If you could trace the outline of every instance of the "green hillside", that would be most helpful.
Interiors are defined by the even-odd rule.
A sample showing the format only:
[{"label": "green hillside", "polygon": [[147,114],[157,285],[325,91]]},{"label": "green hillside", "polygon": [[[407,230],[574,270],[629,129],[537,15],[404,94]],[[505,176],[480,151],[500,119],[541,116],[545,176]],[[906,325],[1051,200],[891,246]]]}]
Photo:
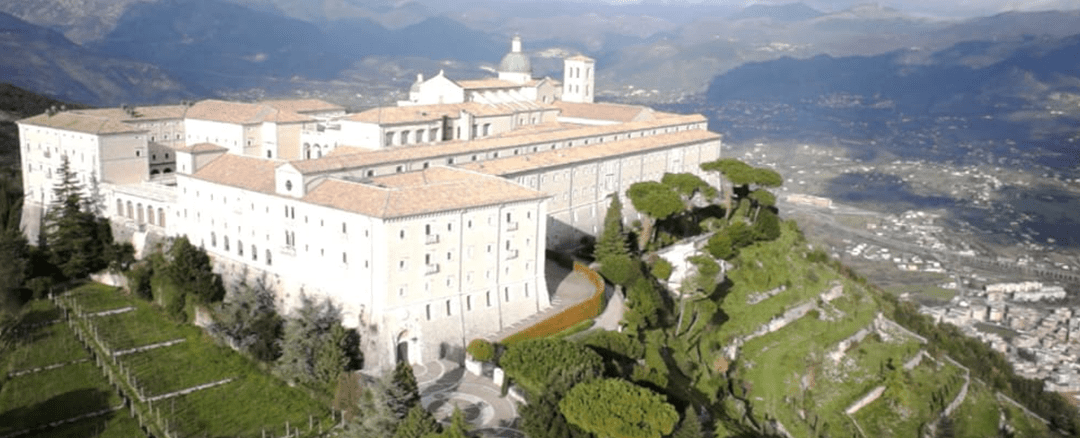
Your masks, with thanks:
[{"label": "green hillside", "polygon": [[[537,361],[534,370],[519,359],[505,367],[511,379],[525,381],[531,407],[522,408],[524,429],[532,436],[707,436],[882,437],[945,436],[1076,436],[1080,429],[1075,409],[1058,394],[1043,392],[1041,383],[1017,377],[1003,356],[978,341],[963,336],[955,327],[935,325],[911,303],[901,302],[809,245],[794,221],[778,221],[771,197],[748,186],[767,186],[767,173],[729,162],[716,165],[732,185],[733,199],[713,198],[705,209],[685,201],[683,211],[652,209],[661,219],[649,218],[623,232],[610,211],[605,231],[595,244],[599,272],[624,289],[627,304],[621,332],[594,330],[550,342],[576,342],[604,357],[604,371]],[[662,396],[681,415],[677,427],[664,431],[664,415],[634,419],[657,433],[625,434],[619,419],[600,420],[604,411],[568,412],[579,405],[557,402],[565,396],[575,396],[576,385],[595,379],[622,379]],[[660,258],[666,247],[697,242],[698,255],[690,257],[690,274],[679,283],[670,285],[671,263]],[[719,192],[700,188],[700,194],[672,183],[669,192],[653,183],[647,188],[631,188],[630,197],[645,196],[655,205],[665,205],[664,196],[686,199]],[[522,351],[553,351],[556,345],[505,346],[505,357],[518,357]],[[627,402],[618,409],[633,411],[652,408]],[[554,414],[542,414],[533,404],[561,409]],[[537,374],[555,376],[547,385],[536,381]],[[729,215],[720,205],[736,206]]]}]

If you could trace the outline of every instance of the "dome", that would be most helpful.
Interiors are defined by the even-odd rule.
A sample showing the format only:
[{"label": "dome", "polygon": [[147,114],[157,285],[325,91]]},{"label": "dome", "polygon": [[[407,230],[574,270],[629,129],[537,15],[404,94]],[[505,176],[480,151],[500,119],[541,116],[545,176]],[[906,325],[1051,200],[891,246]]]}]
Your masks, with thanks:
[{"label": "dome", "polygon": [[526,73],[531,74],[532,72],[530,58],[522,52],[510,52],[502,58],[498,68],[498,72],[509,73]]}]

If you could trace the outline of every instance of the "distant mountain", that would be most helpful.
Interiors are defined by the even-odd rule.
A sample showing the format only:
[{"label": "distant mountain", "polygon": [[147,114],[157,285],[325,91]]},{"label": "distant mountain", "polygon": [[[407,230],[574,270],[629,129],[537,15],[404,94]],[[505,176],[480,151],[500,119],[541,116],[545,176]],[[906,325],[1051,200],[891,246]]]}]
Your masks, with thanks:
[{"label": "distant mountain", "polygon": [[130,5],[143,0],[19,0],[0,2],[0,12],[11,14],[25,21],[61,32],[69,39],[79,44],[97,40],[103,37],[114,28],[118,19]]},{"label": "distant mountain", "polygon": [[0,169],[10,166],[17,166],[19,162],[19,146],[17,125],[13,121],[43,113],[51,107],[59,107],[63,106],[69,109],[80,108],[84,106],[64,102],[28,91],[10,84],[0,83]]},{"label": "distant mountain", "polygon": [[122,103],[150,103],[176,101],[191,95],[191,88],[182,84],[160,68],[147,63],[125,60],[102,54],[75,44],[56,31],[28,23],[8,14],[0,13],[0,53],[0,80],[42,94],[66,101],[95,105],[118,105]]},{"label": "distant mountain", "polygon": [[734,100],[785,103],[799,105],[838,95],[854,96],[867,105],[878,103],[905,113],[987,114],[1036,108],[1053,93],[1080,93],[1080,34],[1064,38],[1032,38],[1011,42],[967,42],[930,54],[903,50],[875,56],[833,57],[822,55],[803,60],[788,58],[744,65],[714,78],[705,96],[712,105]]},{"label": "distant mountain", "polygon": [[367,19],[352,19],[333,21],[324,25],[332,46],[343,56],[353,59],[373,55],[386,55],[400,57],[419,57],[437,60],[448,59],[463,61],[496,61],[509,50],[509,40],[503,37],[472,29],[443,15],[427,19],[422,22],[395,30],[386,29],[377,23]]},{"label": "distant mountain", "polygon": [[776,5],[762,4],[761,3],[753,4],[733,14],[729,18],[732,20],[751,19],[758,18],[770,18],[776,21],[785,22],[793,22],[807,20],[822,16],[824,13],[800,2]]},{"label": "distant mountain", "polygon": [[115,29],[103,39],[90,45],[97,50],[161,66],[189,83],[212,89],[227,87],[243,87],[256,85],[264,78],[286,79],[297,76],[309,79],[327,79],[336,77],[350,62],[331,50],[331,40],[313,24],[263,12],[219,0],[164,0],[151,3],[138,3],[129,8],[119,20]]}]

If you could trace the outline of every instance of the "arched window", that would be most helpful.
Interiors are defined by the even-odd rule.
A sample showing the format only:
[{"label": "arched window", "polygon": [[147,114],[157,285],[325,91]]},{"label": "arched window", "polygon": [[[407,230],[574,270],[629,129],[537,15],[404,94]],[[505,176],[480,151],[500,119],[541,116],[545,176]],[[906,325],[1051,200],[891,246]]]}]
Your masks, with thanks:
[{"label": "arched window", "polygon": [[152,170],[151,170],[150,174],[151,176],[160,174],[160,172],[156,169]]},{"label": "arched window", "polygon": [[225,251],[229,251],[230,249],[229,238],[226,236],[224,236],[223,239],[224,247]]},{"label": "arched window", "polygon": [[166,226],[165,225],[165,213],[163,209],[164,208],[159,208],[158,211],[158,225],[162,227]]},{"label": "arched window", "polygon": [[162,172],[164,174],[172,173],[173,171],[173,169],[167,167],[163,169]]},{"label": "arched window", "polygon": [[152,206],[147,206],[147,219],[150,224],[155,224],[155,219],[154,210]]},{"label": "arched window", "polygon": [[133,209],[131,201],[128,201],[126,205],[127,213],[127,218],[129,219],[133,219]]},{"label": "arched window", "polygon": [[116,212],[118,216],[123,216],[124,214],[123,201],[117,198],[116,203]]},{"label": "arched window", "polygon": [[144,221],[144,212],[143,207],[141,203],[140,203],[136,205],[137,219],[137,223],[143,223]]}]

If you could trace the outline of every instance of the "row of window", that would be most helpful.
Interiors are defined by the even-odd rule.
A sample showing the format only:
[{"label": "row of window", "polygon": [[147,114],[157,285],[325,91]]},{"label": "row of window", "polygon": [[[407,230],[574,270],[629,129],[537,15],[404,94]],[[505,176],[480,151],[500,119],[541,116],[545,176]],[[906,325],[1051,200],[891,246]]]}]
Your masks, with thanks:
[{"label": "row of window", "polygon": [[133,204],[130,200],[125,202],[120,199],[116,199],[116,215],[119,217],[125,217],[128,219],[133,220],[140,224],[145,221],[152,225],[165,227],[166,219],[164,208],[156,208],[156,216],[154,206],[148,205],[144,208],[142,203],[137,203]]},{"label": "row of window", "polygon": [[[252,261],[258,261],[258,250],[256,245],[252,244],[250,247],[250,254]],[[238,256],[243,257],[245,247],[242,241],[238,239],[236,247]],[[272,253],[270,249],[265,249],[265,262],[267,266],[272,265]],[[228,236],[223,236],[223,248],[226,252],[231,251],[230,246],[230,240]],[[211,247],[216,248],[217,246],[217,237],[216,232],[211,232]]]},{"label": "row of window", "polygon": [[[445,316],[453,316],[454,312],[453,299],[447,299],[444,304]],[[473,299],[473,295],[465,295],[464,311],[472,311],[474,306]],[[425,304],[425,314],[426,320],[430,321],[435,317],[432,304]],[[486,291],[484,298],[485,305],[489,308],[494,306],[492,291]],[[510,288],[506,287],[503,294],[504,302],[508,303],[511,302],[511,295]],[[525,284],[524,289],[524,298],[530,298],[529,284]],[[404,287],[403,286],[399,291],[403,296]]]}]

